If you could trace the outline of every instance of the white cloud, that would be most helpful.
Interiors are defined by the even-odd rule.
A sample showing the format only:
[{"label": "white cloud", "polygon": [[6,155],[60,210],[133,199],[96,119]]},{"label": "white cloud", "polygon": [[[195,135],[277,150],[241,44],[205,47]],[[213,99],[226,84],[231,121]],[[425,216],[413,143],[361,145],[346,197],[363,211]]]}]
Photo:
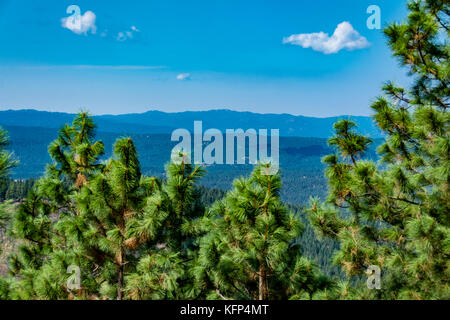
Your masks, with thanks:
[{"label": "white cloud", "polygon": [[91,11],[86,11],[82,16],[81,14],[79,19],[77,19],[73,16],[68,17],[61,19],[63,29],[66,28],[77,34],[87,34],[89,31],[95,35],[97,28],[95,24],[96,20],[96,15]]},{"label": "white cloud", "polygon": [[182,74],[178,74],[176,78],[178,80],[186,80],[190,79],[191,75],[190,73],[180,73]]},{"label": "white cloud", "polygon": [[337,53],[343,49],[350,50],[361,49],[370,46],[370,44],[366,38],[362,36],[354,29],[350,23],[345,21],[339,24],[331,37],[326,33],[322,32],[305,34],[294,34],[283,39],[283,43],[301,46],[304,48],[311,48],[316,51],[322,52],[326,54],[330,54]]},{"label": "white cloud", "polygon": [[121,41],[121,42],[126,40],[127,39],[126,35],[122,32],[119,32],[116,38],[117,41]]},{"label": "white cloud", "polygon": [[116,40],[122,42],[127,40],[128,39],[132,39],[134,38],[134,34],[139,32],[141,31],[134,26],[131,26],[130,30],[125,31],[123,32],[119,32],[116,37]]}]

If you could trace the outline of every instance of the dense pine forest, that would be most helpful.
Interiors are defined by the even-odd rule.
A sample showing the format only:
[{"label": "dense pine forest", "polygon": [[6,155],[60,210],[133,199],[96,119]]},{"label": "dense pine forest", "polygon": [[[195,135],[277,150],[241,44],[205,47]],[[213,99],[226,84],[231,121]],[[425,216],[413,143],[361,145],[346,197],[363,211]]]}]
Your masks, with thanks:
[{"label": "dense pine forest", "polygon": [[32,188],[36,180],[36,179],[17,180],[7,179],[2,179],[0,182],[0,201],[2,202],[6,200],[10,200],[19,201],[25,198],[26,196]]},{"label": "dense pine forest", "polygon": [[[162,175],[150,174],[142,168],[137,145],[132,137],[118,137],[113,144],[113,153],[105,155],[106,144],[96,134],[96,123],[88,113],[82,112],[58,131],[58,136],[48,147],[49,162],[42,177],[36,180],[11,180],[11,170],[18,165],[18,160],[8,148],[11,142],[5,129],[0,131],[0,222],[3,257],[8,263],[0,271],[0,299],[132,299],[247,299],[251,300],[372,299],[450,299],[449,278],[450,274],[449,119],[447,110],[449,97],[449,26],[450,4],[446,1],[424,0],[408,2],[409,15],[405,22],[391,24],[383,30],[393,54],[410,73],[413,84],[407,89],[388,81],[382,88],[383,93],[371,105],[374,122],[386,137],[380,143],[358,132],[357,124],[347,119],[337,121],[321,164],[325,181],[322,198],[312,197],[307,205],[291,204],[283,196],[283,166],[278,174],[268,175],[271,163],[259,163],[234,180],[231,188],[201,184],[202,180],[219,170],[190,164],[187,154],[180,152],[175,160],[167,162]],[[371,283],[372,272],[380,271],[379,283]],[[303,192],[294,183],[290,193]],[[377,144],[378,159],[370,153]]]},{"label": "dense pine forest", "polygon": [[[327,140],[320,138],[280,137],[280,164],[283,168],[282,174],[283,188],[280,195],[284,201],[297,204],[307,204],[310,195],[324,197],[326,189],[326,180],[323,174],[324,165],[319,160],[333,150],[327,145]],[[24,180],[42,176],[45,171],[46,164],[51,161],[46,148],[55,138],[58,129],[31,127],[3,126],[10,136],[11,143],[9,149],[14,151],[15,156],[20,160],[20,165],[12,170],[10,177],[16,180]],[[148,176],[164,176],[164,166],[170,159],[171,151],[177,142],[172,142],[170,134],[129,134],[138,149],[142,172]],[[208,173],[200,180],[201,185],[211,188],[219,188],[223,190],[229,190],[235,178],[248,175],[252,172],[252,166],[248,164],[236,164],[234,165],[211,165],[207,167]],[[123,136],[123,134],[103,132],[97,128],[96,137],[105,144],[105,152],[101,157],[101,161],[106,160],[112,156],[112,146],[117,139]],[[367,158],[376,159],[376,147],[382,142],[377,139],[366,155]],[[0,117],[0,124],[3,122]]]}]

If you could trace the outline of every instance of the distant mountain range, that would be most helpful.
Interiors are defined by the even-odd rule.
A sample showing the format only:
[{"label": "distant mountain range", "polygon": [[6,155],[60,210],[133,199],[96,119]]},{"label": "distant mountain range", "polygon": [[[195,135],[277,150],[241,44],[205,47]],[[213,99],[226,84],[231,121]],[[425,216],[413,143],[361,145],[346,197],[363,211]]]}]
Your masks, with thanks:
[{"label": "distant mountain range", "polygon": [[[333,125],[338,119],[349,118],[358,123],[360,133],[376,138],[383,137],[370,117],[358,116],[344,116],[324,118],[297,116],[286,114],[264,114],[226,110],[211,110],[209,111],[190,111],[175,113],[169,113],[158,111],[150,111],[138,114],[134,113],[118,115],[99,115],[93,117],[97,125],[99,131],[123,134],[167,134],[178,128],[184,128],[193,132],[193,122],[199,120],[203,121],[203,131],[215,127],[223,132],[227,129],[280,129],[280,135],[288,137],[304,137],[327,138],[333,134]],[[60,128],[63,124],[72,122],[74,114],[55,112],[50,112],[28,109],[24,110],[10,110],[0,111],[0,126],[15,126],[49,128]]]}]

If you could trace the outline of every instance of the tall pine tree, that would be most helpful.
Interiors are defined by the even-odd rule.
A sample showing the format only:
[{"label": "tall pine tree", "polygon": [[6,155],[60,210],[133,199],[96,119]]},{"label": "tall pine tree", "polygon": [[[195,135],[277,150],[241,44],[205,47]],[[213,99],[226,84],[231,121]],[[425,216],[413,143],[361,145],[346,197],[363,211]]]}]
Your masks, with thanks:
[{"label": "tall pine tree", "polygon": [[9,140],[7,132],[0,127],[0,179],[5,178],[12,168],[18,164],[17,160],[14,159],[12,153],[7,151],[6,148],[9,144]]},{"label": "tall pine tree", "polygon": [[180,161],[172,161],[166,167],[166,177],[152,195],[149,197],[142,213],[130,221],[130,237],[136,242],[145,242],[146,247],[138,263],[136,272],[131,274],[127,278],[127,296],[131,299],[190,299],[197,298],[200,293],[193,280],[192,272],[198,256],[199,236],[204,232],[199,222],[204,217],[205,209],[201,201],[201,197],[196,186],[196,181],[204,174],[204,170],[198,166],[194,166],[187,161],[187,155],[180,153]]},{"label": "tall pine tree", "polygon": [[9,293],[10,298],[17,299],[25,299],[38,298],[49,299],[66,298],[69,294],[66,285],[68,276],[67,269],[70,265],[84,266],[88,261],[83,250],[78,250],[79,239],[88,228],[88,224],[77,208],[76,201],[90,177],[94,176],[101,167],[98,160],[103,153],[103,144],[99,142],[94,142],[95,126],[91,118],[85,113],[80,113],[74,120],[71,126],[65,125],[60,131],[57,139],[49,146],[49,153],[54,162],[47,167],[46,174],[35,185],[25,200],[19,207],[13,219],[11,234],[20,244],[18,252],[10,257],[10,271],[11,275]]},{"label": "tall pine tree", "polygon": [[320,276],[314,263],[301,256],[301,248],[293,241],[301,235],[303,227],[298,218],[291,214],[280,200],[281,179],[279,174],[273,175],[262,174],[269,171],[269,165],[257,165],[249,179],[240,178],[234,181],[234,189],[227,193],[224,199],[216,203],[209,212],[209,219],[202,222],[208,226],[209,232],[202,238],[199,257],[194,273],[199,286],[204,290],[207,298],[218,299],[257,299],[261,300],[297,298],[310,299],[315,291],[326,285],[325,278]]},{"label": "tall pine tree", "polygon": [[[13,159],[13,154],[7,151],[6,148],[9,144],[8,134],[0,127],[0,179],[5,178],[12,168],[18,164],[17,160]],[[9,203],[1,204],[0,202],[0,229],[4,227],[9,219],[10,207]]]},{"label": "tall pine tree", "polygon": [[114,157],[108,161],[103,170],[89,182],[77,202],[90,224],[92,232],[90,240],[94,247],[100,249],[101,259],[96,267],[96,280],[100,285],[100,297],[122,300],[124,296],[125,284],[124,279],[126,274],[135,270],[135,265],[140,254],[138,250],[140,243],[134,238],[129,238],[129,227],[130,221],[143,212],[147,202],[147,198],[151,195],[158,183],[155,178],[142,176],[137,151],[132,140],[128,138],[122,138],[117,140],[114,146]]},{"label": "tall pine tree", "polygon": [[383,87],[384,95],[373,103],[374,118],[378,126],[386,135],[385,142],[378,149],[381,159],[378,165],[371,161],[360,160],[371,140],[356,133],[355,124],[345,119],[335,125],[336,135],[330,139],[330,144],[336,147],[339,154],[324,157],[330,192],[327,201],[321,204],[315,199],[309,211],[312,224],[320,235],[332,237],[339,240],[341,248],[336,254],[334,260],[350,275],[366,278],[365,273],[370,266],[380,266],[382,274],[380,290],[368,290],[364,283],[359,290],[346,290],[347,286],[320,297],[403,299],[449,299],[450,254],[449,139],[449,116],[447,111],[449,100],[449,22],[450,4],[446,1],[410,1],[408,7],[410,12],[407,21],[401,24],[392,24],[384,30],[393,53],[412,75],[414,82],[410,89],[404,89],[390,82]]},{"label": "tall pine tree", "polygon": [[[4,179],[8,174],[12,168],[18,164],[17,160],[13,159],[13,154],[7,151],[6,148],[9,144],[8,134],[0,127],[0,179]],[[10,202],[0,203],[0,241],[4,236],[5,230],[8,226],[14,207]],[[7,292],[9,287],[9,283],[5,279],[0,278],[0,299],[7,299]],[[0,256],[2,253],[2,249],[0,246]]]}]

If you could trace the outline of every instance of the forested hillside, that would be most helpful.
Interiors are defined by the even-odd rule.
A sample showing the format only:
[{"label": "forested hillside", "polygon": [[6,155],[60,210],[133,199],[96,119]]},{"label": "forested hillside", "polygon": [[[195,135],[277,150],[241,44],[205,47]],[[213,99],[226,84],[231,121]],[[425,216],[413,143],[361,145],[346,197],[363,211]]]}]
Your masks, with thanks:
[{"label": "forested hillside", "polygon": [[[325,274],[332,275],[343,276],[337,267],[333,266],[330,258],[338,248],[337,242],[333,241],[319,241],[316,236],[308,220],[303,213],[305,206],[290,204],[287,208],[300,219],[305,226],[302,236],[295,241],[300,244],[305,255],[317,263]],[[0,202],[10,200],[20,203],[24,200],[36,182],[36,179],[31,179],[15,181],[8,179],[4,179],[0,181]],[[226,192],[220,189],[213,189],[203,186],[197,186],[197,193],[201,195],[201,202],[208,208],[212,206],[215,202],[220,200],[225,196]],[[0,274],[6,274],[7,266],[7,258],[14,246],[14,239],[1,233],[0,236],[4,235],[3,242],[0,248],[3,248],[3,256],[0,250]]]},{"label": "forested hillside", "polygon": [[35,183],[36,179],[16,180],[8,179],[4,178],[0,180],[0,202],[7,200],[19,201],[25,198]]},{"label": "forested hillside", "polygon": [[[323,196],[326,191],[326,181],[322,171],[324,167],[321,161],[322,157],[331,152],[326,140],[321,138],[280,137],[280,163],[282,178],[284,186],[282,190],[282,200],[291,203],[305,204],[311,196]],[[46,164],[51,161],[47,151],[48,146],[56,136],[56,129],[29,127],[5,126],[11,138],[9,149],[14,151],[16,157],[20,160],[20,164],[12,171],[12,178],[17,179],[39,178],[44,173]],[[162,176],[164,172],[164,165],[169,161],[171,150],[178,143],[170,141],[170,135],[162,134],[135,134],[130,135],[139,151],[139,158],[144,174]],[[248,175],[252,170],[252,165],[239,165],[215,165],[206,167],[208,172],[202,180],[200,184],[213,188],[218,188],[224,190],[230,189],[233,179],[243,175]],[[105,152],[101,159],[106,159],[111,156],[113,143],[121,134],[98,132],[97,136],[105,143]],[[377,140],[364,156],[371,159],[376,159],[375,149],[380,140]]]}]

